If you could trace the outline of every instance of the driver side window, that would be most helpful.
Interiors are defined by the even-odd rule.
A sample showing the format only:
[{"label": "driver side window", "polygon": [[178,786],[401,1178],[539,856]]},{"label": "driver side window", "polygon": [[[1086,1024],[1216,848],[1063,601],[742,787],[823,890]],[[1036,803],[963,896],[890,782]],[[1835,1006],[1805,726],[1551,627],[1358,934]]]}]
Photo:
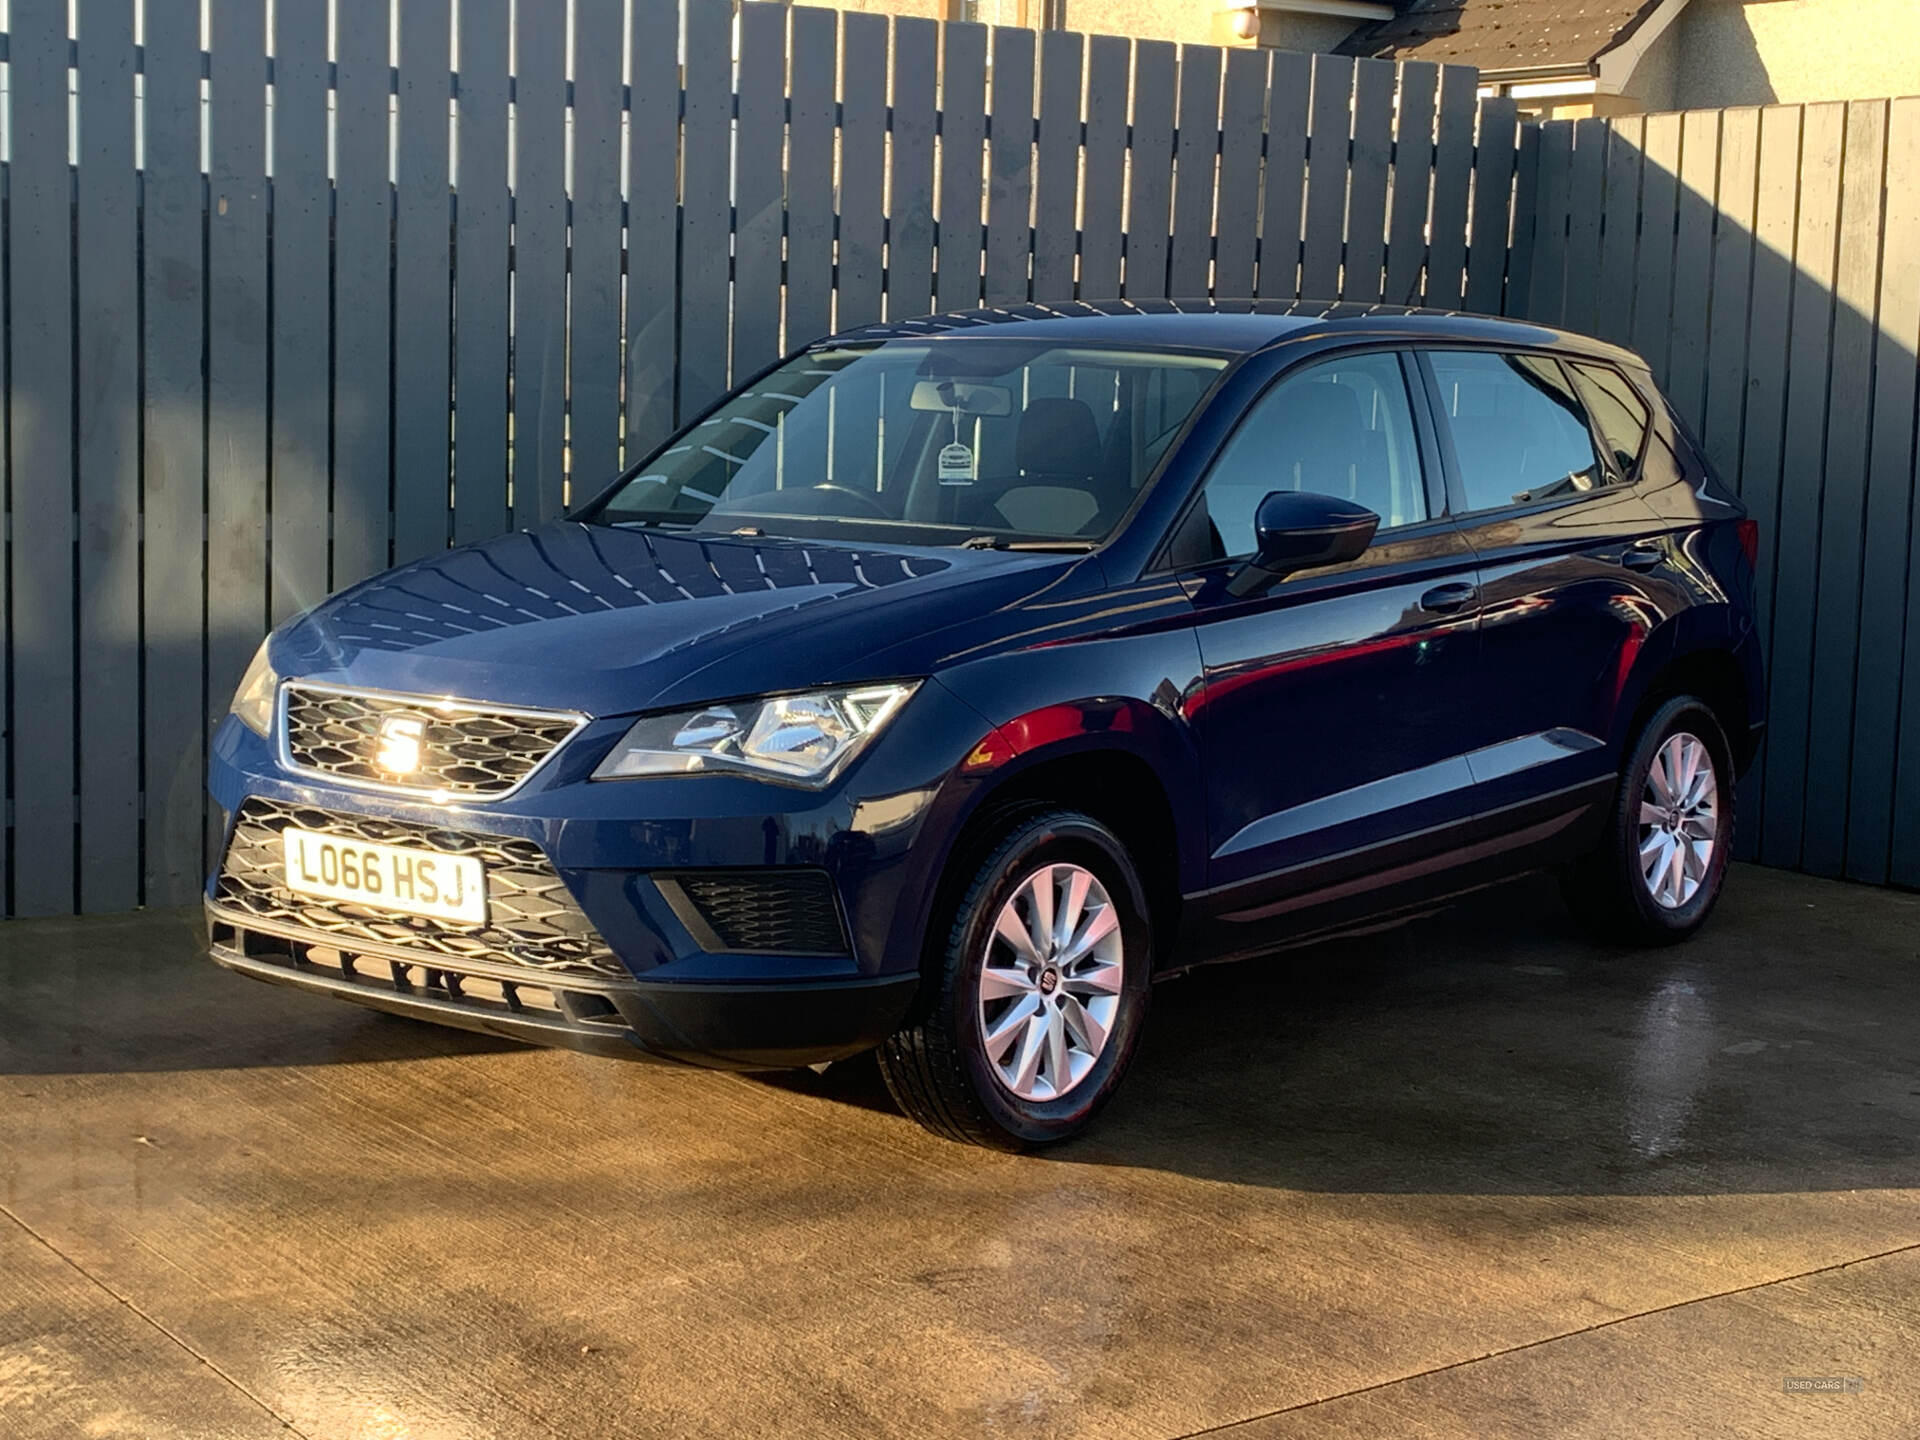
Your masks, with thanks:
[{"label": "driver side window", "polygon": [[1215,558],[1247,556],[1255,550],[1254,514],[1269,492],[1287,490],[1321,493],[1356,502],[1381,515],[1382,530],[1427,519],[1427,506],[1419,453],[1401,362],[1397,354],[1376,352],[1330,360],[1287,376],[1253,403],[1213,465],[1203,486],[1202,501],[1213,530]]}]

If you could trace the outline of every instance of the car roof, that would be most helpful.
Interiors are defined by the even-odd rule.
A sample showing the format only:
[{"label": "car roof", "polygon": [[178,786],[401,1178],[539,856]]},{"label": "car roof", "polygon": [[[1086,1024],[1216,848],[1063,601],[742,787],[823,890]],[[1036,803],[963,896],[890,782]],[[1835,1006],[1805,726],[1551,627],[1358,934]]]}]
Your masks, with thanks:
[{"label": "car roof", "polygon": [[820,346],[907,340],[963,341],[972,336],[1042,340],[1051,343],[1198,349],[1241,355],[1284,343],[1352,336],[1430,344],[1448,341],[1559,349],[1641,365],[1632,352],[1593,338],[1522,321],[1439,310],[1352,302],[1203,299],[1195,300],[1082,301],[976,309],[866,325],[828,337]]}]

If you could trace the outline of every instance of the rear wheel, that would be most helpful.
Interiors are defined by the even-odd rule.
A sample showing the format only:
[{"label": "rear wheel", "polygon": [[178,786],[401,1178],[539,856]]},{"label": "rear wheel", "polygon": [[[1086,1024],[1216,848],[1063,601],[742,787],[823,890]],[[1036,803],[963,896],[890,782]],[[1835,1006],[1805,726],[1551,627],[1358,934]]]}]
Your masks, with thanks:
[{"label": "rear wheel", "polygon": [[1573,911],[1607,937],[1629,943],[1659,945],[1683,940],[1699,929],[1717,902],[1729,862],[1734,815],[1733,767],[1730,749],[1716,717],[1700,699],[1685,695],[1665,702],[1646,722],[1628,758],[1605,837],[1597,848],[1562,874],[1563,889]]},{"label": "rear wheel", "polygon": [[926,1017],[887,1040],[878,1052],[882,1073],[897,1103],[914,1120],[945,1137],[1010,1150],[1067,1139],[1083,1130],[1117,1085],[1134,1050],[1147,1001],[1152,943],[1142,883],[1123,845],[1105,826],[1077,812],[1047,811],[1014,819],[983,854],[976,850],[955,905],[935,922],[945,931]]}]

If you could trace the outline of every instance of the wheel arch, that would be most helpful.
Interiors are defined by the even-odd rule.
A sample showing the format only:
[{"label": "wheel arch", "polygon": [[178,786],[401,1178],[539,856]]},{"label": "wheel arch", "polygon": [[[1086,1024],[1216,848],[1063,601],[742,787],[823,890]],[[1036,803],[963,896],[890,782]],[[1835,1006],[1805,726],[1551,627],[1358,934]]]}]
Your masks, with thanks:
[{"label": "wheel arch", "polygon": [[1752,723],[1748,677],[1737,656],[1728,648],[1704,647],[1669,656],[1649,673],[1633,707],[1627,713],[1628,724],[1619,739],[1621,746],[1628,745],[1655,711],[1669,699],[1689,693],[1700,698],[1717,717],[1734,757],[1736,772],[1745,772],[1758,745]]},{"label": "wheel arch", "polygon": [[922,940],[922,969],[941,932],[941,919],[962,892],[976,860],[1019,813],[1064,808],[1082,813],[1111,829],[1131,856],[1147,895],[1158,958],[1163,958],[1179,924],[1182,895],[1200,887],[1205,864],[1204,821],[1198,760],[1168,717],[1144,702],[1105,700],[1050,707],[993,729],[972,752],[952,781],[964,796],[949,815],[949,840],[928,889]]}]

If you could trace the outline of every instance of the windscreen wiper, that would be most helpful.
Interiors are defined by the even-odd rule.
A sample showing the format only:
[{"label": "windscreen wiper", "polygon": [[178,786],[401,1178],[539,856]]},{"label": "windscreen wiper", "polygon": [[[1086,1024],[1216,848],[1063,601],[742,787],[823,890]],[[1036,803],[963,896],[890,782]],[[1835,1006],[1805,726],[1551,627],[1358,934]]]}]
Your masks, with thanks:
[{"label": "windscreen wiper", "polygon": [[975,535],[961,542],[958,548],[973,550],[990,550],[1047,553],[1090,553],[1095,547],[1094,541],[1063,539],[1058,540],[1018,541],[991,535]]}]

